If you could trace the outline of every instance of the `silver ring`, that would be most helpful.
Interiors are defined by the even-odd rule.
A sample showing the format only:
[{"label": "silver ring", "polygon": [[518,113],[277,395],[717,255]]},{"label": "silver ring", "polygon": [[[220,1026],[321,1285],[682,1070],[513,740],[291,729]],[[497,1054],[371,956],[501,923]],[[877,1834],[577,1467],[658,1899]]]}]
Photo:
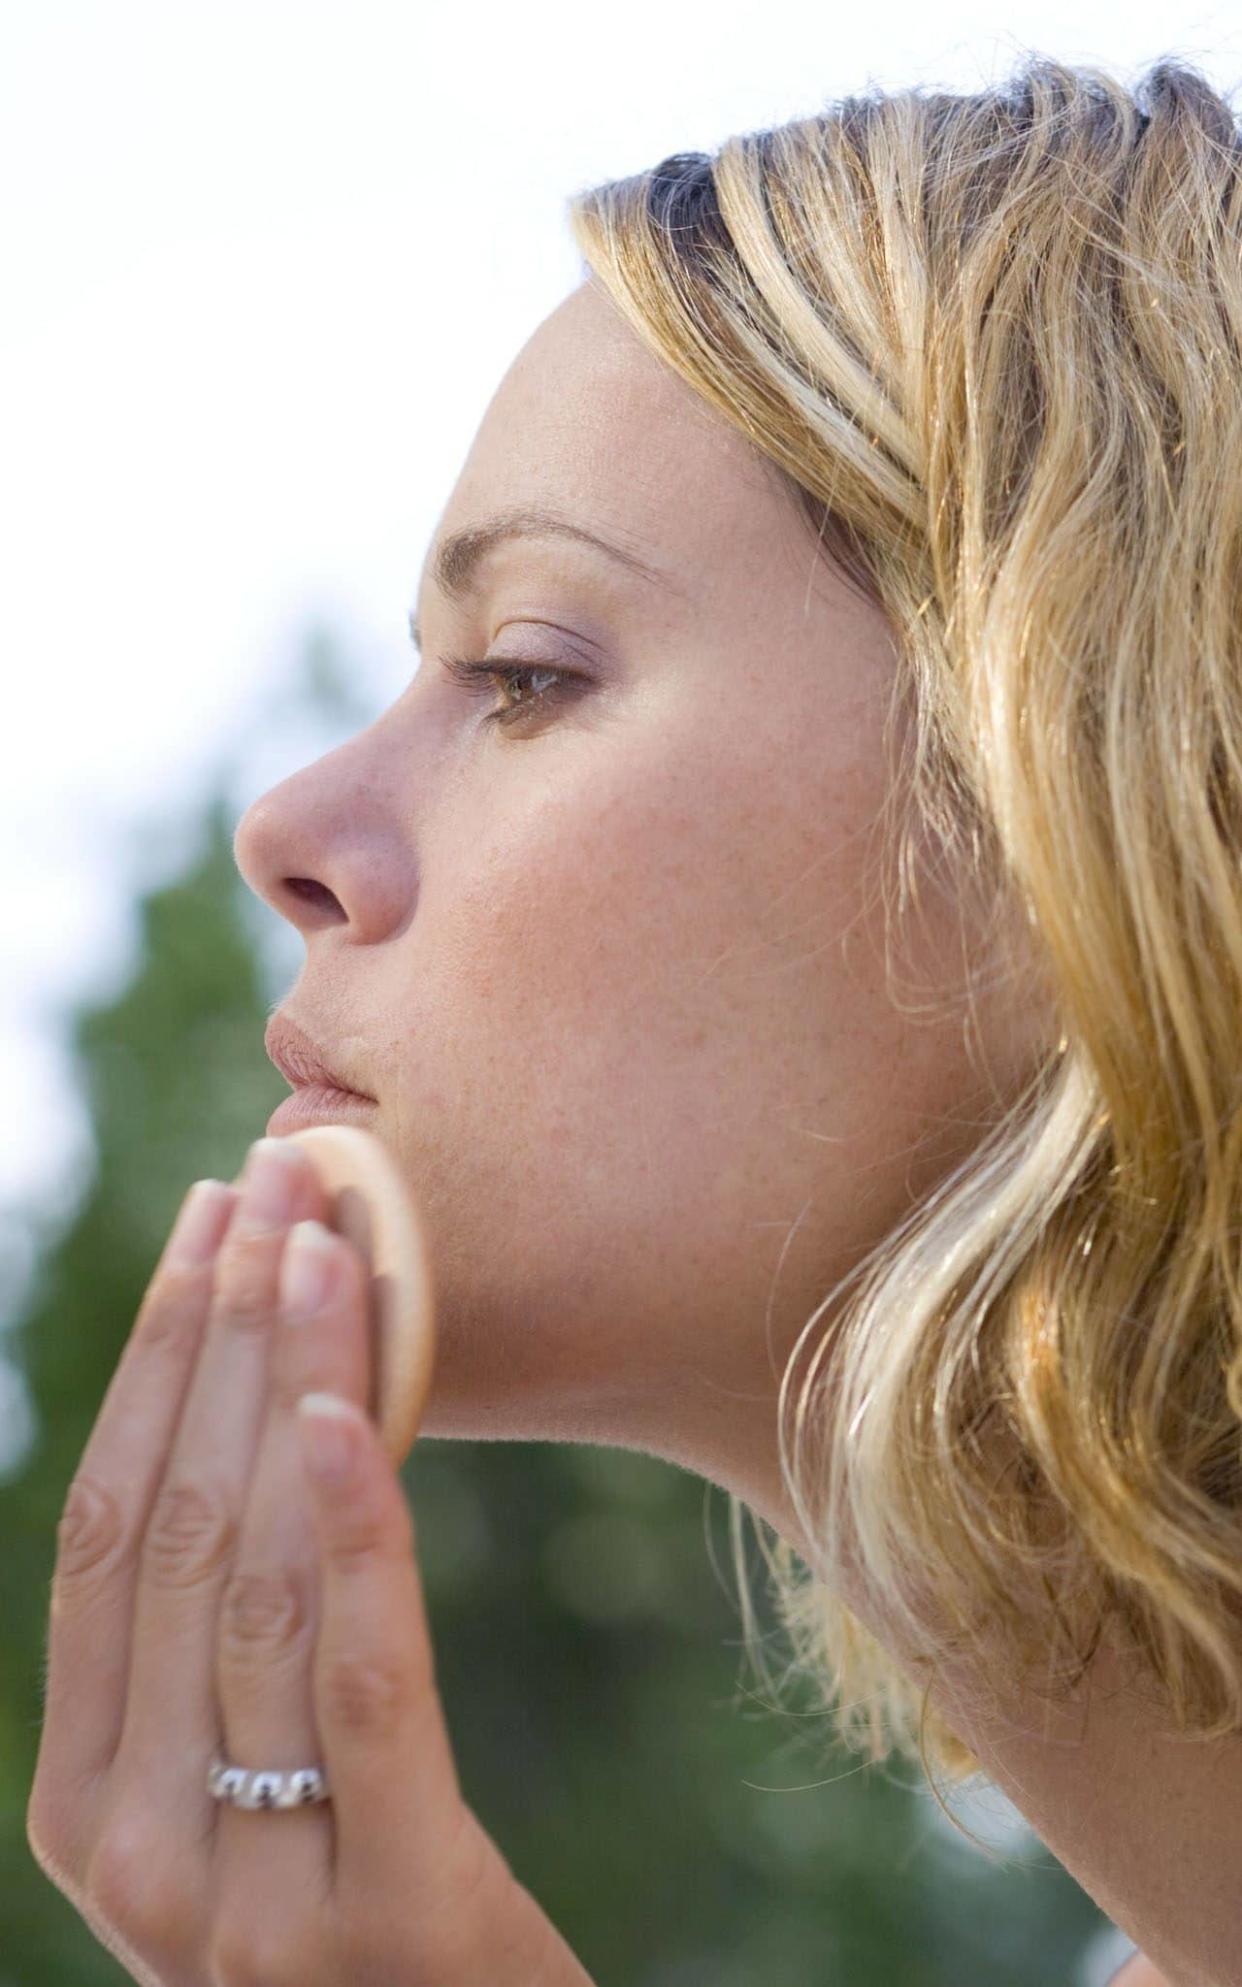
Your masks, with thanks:
[{"label": "silver ring", "polygon": [[231,1764],[218,1754],[212,1760],[208,1770],[207,1787],[213,1798],[244,1809],[276,1808],[287,1809],[332,1799],[324,1772],[318,1767],[279,1771],[262,1769],[248,1769]]}]

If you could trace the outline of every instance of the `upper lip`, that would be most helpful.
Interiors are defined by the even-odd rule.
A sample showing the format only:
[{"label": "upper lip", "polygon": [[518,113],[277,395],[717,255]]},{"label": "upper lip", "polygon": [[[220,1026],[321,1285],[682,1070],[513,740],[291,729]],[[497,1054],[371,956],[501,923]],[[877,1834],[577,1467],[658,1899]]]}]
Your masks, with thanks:
[{"label": "upper lip", "polygon": [[315,1040],[287,1015],[276,1014],[265,1032],[265,1048],[270,1059],[294,1087],[319,1086],[365,1096],[369,1094],[356,1089],[330,1061]]}]

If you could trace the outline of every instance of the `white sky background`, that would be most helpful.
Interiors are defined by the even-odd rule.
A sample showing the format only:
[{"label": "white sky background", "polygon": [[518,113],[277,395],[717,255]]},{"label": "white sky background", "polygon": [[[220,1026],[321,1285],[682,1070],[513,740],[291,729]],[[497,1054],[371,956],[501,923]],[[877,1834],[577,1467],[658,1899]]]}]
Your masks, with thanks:
[{"label": "white sky background", "polygon": [[0,1203],[71,1209],[95,1158],[60,1039],[59,1007],[123,985],[134,963],[133,886],[159,878],[160,852],[130,848],[147,808],[189,803],[241,743],[248,768],[237,809],[326,746],[275,734],[259,715],[317,616],[339,628],[375,714],[400,692],[415,666],[404,628],[424,552],[490,395],[530,331],[580,279],[563,209],[571,191],[687,148],[712,149],[729,132],[812,112],[851,88],[921,82],[971,89],[1007,71],[1026,48],[1134,73],[1161,52],[1187,56],[1228,90],[1242,84],[1242,22],[1236,0],[1187,17],[1179,6],[1135,0],[993,8],[878,0],[860,13],[790,0],[677,8],[635,0],[624,11],[538,0],[528,7],[210,0],[9,0],[0,32],[0,281],[0,617],[7,720],[0,731],[0,875],[7,909],[0,981]]},{"label": "white sky background", "polygon": [[[191,803],[243,743],[246,769],[237,809],[326,746],[265,731],[259,716],[315,618],[333,623],[366,674],[361,689],[376,713],[398,694],[415,667],[404,625],[425,550],[490,395],[522,342],[579,279],[563,208],[570,192],[686,149],[712,150],[728,133],[811,113],[850,89],[924,82],[967,90],[1004,74],[1026,48],[1133,74],[1162,52],[1186,56],[1228,91],[1242,86],[1242,24],[1236,0],[1188,15],[1170,0],[991,6],[880,0],[858,12],[795,0],[717,0],[709,6],[551,4],[459,6],[215,0],[9,0],[0,29],[0,281],[0,609],[6,720],[0,731],[0,881],[6,906],[0,990],[0,1214],[21,1202],[66,1217],[89,1182],[95,1155],[61,1041],[60,1007],[122,987],[134,966],[133,887],[177,872],[182,852],[135,850],[129,837],[149,809]],[[20,1449],[21,1391],[0,1360],[0,1426]],[[21,1265],[8,1261],[0,1317],[13,1312]]]}]

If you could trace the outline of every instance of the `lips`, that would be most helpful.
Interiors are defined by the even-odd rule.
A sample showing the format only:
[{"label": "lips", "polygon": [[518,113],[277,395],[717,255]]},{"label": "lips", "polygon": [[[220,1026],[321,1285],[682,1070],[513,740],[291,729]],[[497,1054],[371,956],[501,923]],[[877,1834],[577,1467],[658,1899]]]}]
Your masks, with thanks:
[{"label": "lips", "polygon": [[272,1137],[291,1132],[313,1124],[358,1124],[369,1127],[377,1107],[377,1101],[354,1092],[314,1085],[302,1085],[281,1103],[268,1119],[267,1131]]},{"label": "lips", "polygon": [[332,1099],[361,1099],[372,1104],[377,1101],[350,1081],[350,1073],[332,1063],[327,1053],[312,1037],[287,1015],[277,1014],[270,1022],[265,1034],[265,1047],[269,1058],[297,1091],[311,1089],[329,1094]]}]

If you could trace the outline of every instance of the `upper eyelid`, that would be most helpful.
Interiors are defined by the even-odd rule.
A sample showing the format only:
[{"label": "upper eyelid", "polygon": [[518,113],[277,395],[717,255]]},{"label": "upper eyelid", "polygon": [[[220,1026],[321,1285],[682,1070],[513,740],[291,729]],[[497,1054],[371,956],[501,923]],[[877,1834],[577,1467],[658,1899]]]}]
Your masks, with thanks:
[{"label": "upper eyelid", "polygon": [[489,652],[493,645],[510,643],[519,637],[541,652],[537,657],[513,656],[514,665],[525,666],[530,660],[546,667],[577,666],[585,660],[581,652],[581,645],[558,628],[546,623],[516,619],[500,624],[490,636],[485,646]]},{"label": "upper eyelid", "polygon": [[[473,622],[478,628],[479,654],[513,629],[531,630],[531,640],[557,643],[572,665],[589,664],[599,644],[583,633],[574,633],[559,624],[517,614],[495,626],[493,614],[451,606],[446,610],[451,618],[459,617],[463,624]],[[420,662],[439,645],[424,636],[421,646],[415,638],[421,627],[412,606],[407,613],[407,631],[410,642]],[[448,638],[460,654],[463,646],[475,639],[464,624],[459,631],[452,632]],[[482,634],[485,624],[491,624],[491,633]],[[527,658],[514,658],[524,665]]]},{"label": "upper eyelid", "polygon": [[442,662],[467,657],[476,662],[486,662],[497,669],[531,667],[572,671],[589,667],[581,653],[562,636],[557,636],[540,624],[511,624],[501,628],[488,638],[444,640],[433,645],[421,660]]}]

